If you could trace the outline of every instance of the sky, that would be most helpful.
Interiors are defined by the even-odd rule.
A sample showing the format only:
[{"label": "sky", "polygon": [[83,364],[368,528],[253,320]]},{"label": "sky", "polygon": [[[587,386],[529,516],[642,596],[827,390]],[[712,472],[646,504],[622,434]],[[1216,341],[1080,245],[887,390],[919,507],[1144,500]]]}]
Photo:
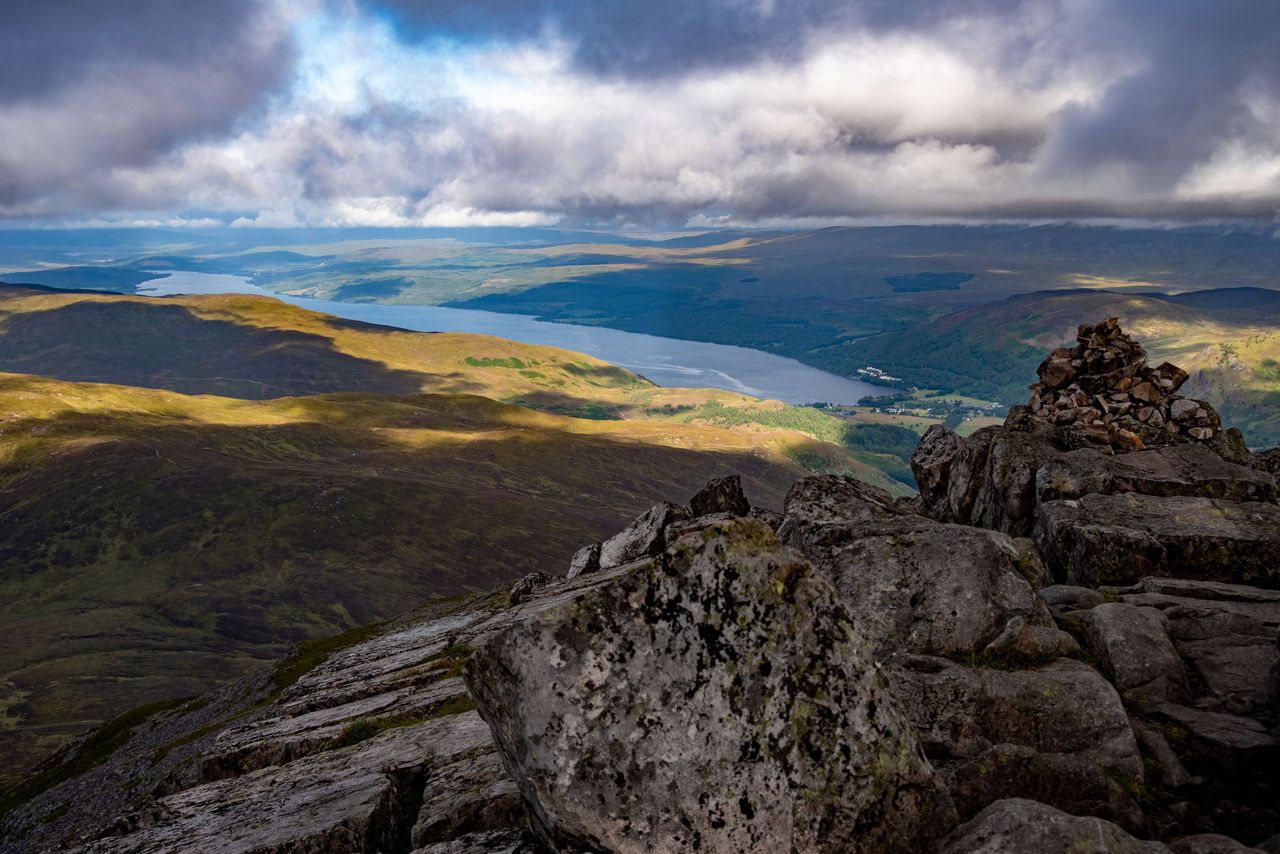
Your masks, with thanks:
[{"label": "sky", "polygon": [[1035,221],[1191,222],[1280,217],[1280,3],[1275,0],[371,0],[0,0],[0,225],[403,226],[548,225],[648,228],[727,226],[802,227],[844,223]]}]

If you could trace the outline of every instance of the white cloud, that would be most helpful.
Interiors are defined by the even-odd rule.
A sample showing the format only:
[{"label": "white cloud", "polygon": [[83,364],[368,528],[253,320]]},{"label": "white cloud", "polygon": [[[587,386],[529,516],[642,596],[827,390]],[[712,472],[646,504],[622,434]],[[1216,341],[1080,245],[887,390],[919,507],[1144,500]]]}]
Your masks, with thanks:
[{"label": "white cloud", "polygon": [[[0,136],[14,135],[7,155],[15,162],[78,164],[77,179],[3,207],[9,216],[114,205],[125,209],[259,211],[233,220],[234,226],[355,225],[542,225],[559,221],[832,222],[891,216],[905,220],[1018,217],[1179,216],[1280,208],[1280,108],[1274,86],[1244,89],[1251,131],[1222,128],[1208,155],[1174,153],[1193,160],[1169,165],[1165,183],[1154,183],[1145,164],[1101,155],[1084,169],[1063,167],[1067,133],[1083,135],[1081,117],[1114,105],[1115,93],[1147,70],[1153,60],[1141,51],[1097,53],[1082,48],[1094,4],[1024,3],[1016,14],[958,16],[921,29],[838,29],[813,38],[796,57],[757,59],[654,77],[603,76],[578,69],[572,45],[557,35],[516,43],[403,42],[385,22],[344,5],[344,15],[326,15],[297,0],[299,58],[295,88],[275,100],[263,116],[224,135],[185,142],[163,156],[115,160],[110,170],[92,168],[101,152],[75,141],[70,107],[33,122],[40,132],[19,133],[27,114],[0,110]],[[103,120],[106,140],[119,139],[139,117],[127,109]],[[759,15],[772,15],[772,3],[743,0]]]}]

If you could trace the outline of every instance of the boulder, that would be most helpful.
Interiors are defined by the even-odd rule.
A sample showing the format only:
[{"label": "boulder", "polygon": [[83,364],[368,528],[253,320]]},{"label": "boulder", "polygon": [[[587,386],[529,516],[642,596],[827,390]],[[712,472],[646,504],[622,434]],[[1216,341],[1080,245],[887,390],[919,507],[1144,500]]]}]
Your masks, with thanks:
[{"label": "boulder", "polygon": [[665,502],[653,507],[637,518],[622,531],[601,544],[599,559],[600,568],[608,569],[660,554],[666,547],[664,533],[667,526],[677,521],[689,518],[690,513],[687,509]]},{"label": "boulder", "polygon": [[1258,850],[1246,846],[1227,836],[1209,833],[1185,837],[1170,844],[1170,851],[1174,854],[1247,854]]},{"label": "boulder", "polygon": [[545,573],[538,570],[519,579],[511,588],[509,594],[509,603],[514,606],[524,603],[534,597],[538,591],[552,583],[554,579]]},{"label": "boulder", "polygon": [[860,632],[882,656],[897,651],[948,656],[976,654],[995,641],[1016,616],[1030,625],[1052,627],[1052,618],[1020,570],[1021,553],[1012,540],[1003,534],[898,513],[862,484],[836,482],[837,490],[828,490],[829,478],[808,478],[791,489],[779,538],[802,552],[836,587],[855,618]]},{"label": "boulder", "polygon": [[1026,578],[1033,588],[1038,591],[1054,584],[1054,579],[1045,562],[1038,547],[1032,539],[1025,537],[1014,537],[1012,541],[1019,554],[1018,559],[1018,570]]},{"label": "boulder", "polygon": [[1077,641],[1068,633],[1052,627],[1027,624],[1023,617],[1012,618],[1003,632],[982,651],[983,659],[1007,666],[1024,666],[1041,663],[1064,657],[1076,657],[1081,655],[1082,650]]},{"label": "boulder", "polygon": [[474,652],[464,674],[478,709],[491,726],[504,763],[524,796],[531,829],[554,850],[750,850],[883,852],[927,850],[956,823],[953,809],[835,591],[794,552],[781,547],[765,525],[740,519],[678,542],[650,568],[634,570],[492,637]]},{"label": "boulder", "polygon": [[1135,737],[1116,690],[1091,667],[1065,659],[1040,669],[1020,671],[969,668],[935,657],[897,656],[886,670],[895,698],[904,706],[929,758],[947,784],[962,818],[973,815],[991,802],[1020,794],[1073,812],[1098,815],[1136,827],[1144,817],[1126,789],[1142,783],[1144,772]]},{"label": "boulder", "polygon": [[1091,588],[1069,585],[1056,584],[1040,589],[1039,597],[1046,602],[1055,618],[1060,618],[1074,611],[1087,610],[1101,604],[1106,600],[1103,594]]},{"label": "boulder", "polygon": [[1169,636],[1168,622],[1162,612],[1154,608],[1122,603],[1103,603],[1079,615],[1086,644],[1102,671],[1126,700],[1139,705],[1153,701],[1186,702],[1190,693],[1181,658]]},{"label": "boulder", "polygon": [[1036,473],[1036,495],[1039,502],[1079,498],[1090,493],[1114,494],[1131,492],[1155,496],[1186,496],[1275,503],[1277,494],[1274,478],[1253,468],[1232,464],[1200,443],[1148,449],[1124,455],[1106,455],[1094,449],[1079,449],[1052,456]]},{"label": "boulder", "polygon": [[451,840],[433,843],[414,849],[413,854],[539,854],[539,849],[526,838],[526,834],[518,830],[503,830],[499,831],[484,831],[466,835]]},{"label": "boulder", "polygon": [[1144,576],[1157,575],[1246,583],[1263,587],[1280,587],[1280,508],[1273,504],[1175,496],[1161,497],[1127,493],[1116,495],[1087,494],[1078,499],[1050,501],[1039,505],[1035,538],[1056,576],[1072,584],[1090,585],[1129,584]]},{"label": "boulder", "polygon": [[794,483],[785,500],[783,520],[776,530],[780,539],[798,546],[802,544],[814,549],[821,549],[830,537],[832,543],[846,541],[849,525],[895,518],[906,515],[899,510],[892,496],[883,490],[852,478],[824,475],[805,478]]},{"label": "boulder", "polygon": [[944,842],[942,854],[1047,854],[1051,852],[1101,854],[1168,854],[1169,848],[1161,843],[1139,840],[1111,822],[1090,816],[1077,816],[1035,801],[1018,798],[1010,798],[993,803],[965,824],[956,829]]},{"label": "boulder", "polygon": [[953,461],[964,447],[964,440],[957,434],[941,424],[933,424],[924,434],[913,453],[910,462],[911,469],[917,483],[921,499],[927,507],[937,504],[945,499]]},{"label": "boulder", "polygon": [[581,575],[597,571],[601,568],[600,562],[602,543],[594,543],[578,550],[571,560],[569,569],[566,575],[567,578],[575,578]]},{"label": "boulder", "polygon": [[1280,664],[1275,638],[1280,629],[1280,591],[1206,581],[1155,577],[1142,579],[1135,587],[1115,591],[1123,603],[1160,610],[1165,619],[1170,636],[1199,689],[1198,704],[1233,714],[1264,716],[1271,707],[1269,699],[1272,669]]},{"label": "boulder", "polygon": [[776,531],[782,523],[782,515],[776,511],[758,507],[752,507],[749,513],[749,517],[760,521],[767,525],[770,529]]},{"label": "boulder", "polygon": [[745,516],[749,514],[751,507],[743,492],[740,476],[732,475],[727,477],[712,479],[690,500],[689,507],[695,517],[721,513],[726,513],[735,516]]}]

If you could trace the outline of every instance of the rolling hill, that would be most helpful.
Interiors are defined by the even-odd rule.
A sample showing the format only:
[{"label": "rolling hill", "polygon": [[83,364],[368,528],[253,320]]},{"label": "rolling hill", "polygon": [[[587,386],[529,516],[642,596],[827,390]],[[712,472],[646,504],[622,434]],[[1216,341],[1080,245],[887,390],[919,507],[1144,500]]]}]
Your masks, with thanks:
[{"label": "rolling hill", "polygon": [[150,298],[0,288],[0,371],[0,441],[0,634],[15,640],[0,651],[0,782],[77,733],[138,704],[190,694],[278,657],[291,643],[386,619],[427,598],[490,589],[536,569],[561,572],[575,546],[608,533],[663,496],[691,493],[710,477],[738,471],[759,505],[779,507],[789,485],[810,470],[851,472],[903,491],[871,463],[897,458],[841,447],[843,423],[818,412],[711,390],[658,388],[641,377],[580,354],[472,335],[412,333],[340,320],[256,296]]},{"label": "rolling hill", "polygon": [[740,471],[756,501],[777,508],[788,486],[806,472],[790,460],[793,449],[836,455],[843,452],[795,433],[755,434],[715,427],[658,422],[594,421],[544,414],[470,395],[334,395],[254,401],[5,375],[0,382],[0,512],[0,632],[9,639],[0,654],[0,758],[15,772],[68,736],[137,703],[198,692],[211,683],[276,657],[292,642],[387,618],[421,599],[487,589],[536,569],[560,571],[581,542],[606,534],[662,495],[690,493],[711,476]]}]

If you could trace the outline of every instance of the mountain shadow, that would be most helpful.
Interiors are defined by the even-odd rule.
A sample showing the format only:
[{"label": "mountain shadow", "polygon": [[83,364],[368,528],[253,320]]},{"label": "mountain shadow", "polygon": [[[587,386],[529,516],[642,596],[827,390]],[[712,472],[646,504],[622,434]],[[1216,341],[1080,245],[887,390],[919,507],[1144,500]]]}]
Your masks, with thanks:
[{"label": "mountain shadow", "polygon": [[80,301],[58,307],[0,315],[0,371],[41,375],[64,380],[110,383],[249,399],[349,391],[384,393],[415,393],[422,389],[424,376],[338,351],[330,339],[310,334],[197,316],[184,306],[164,303]]}]

